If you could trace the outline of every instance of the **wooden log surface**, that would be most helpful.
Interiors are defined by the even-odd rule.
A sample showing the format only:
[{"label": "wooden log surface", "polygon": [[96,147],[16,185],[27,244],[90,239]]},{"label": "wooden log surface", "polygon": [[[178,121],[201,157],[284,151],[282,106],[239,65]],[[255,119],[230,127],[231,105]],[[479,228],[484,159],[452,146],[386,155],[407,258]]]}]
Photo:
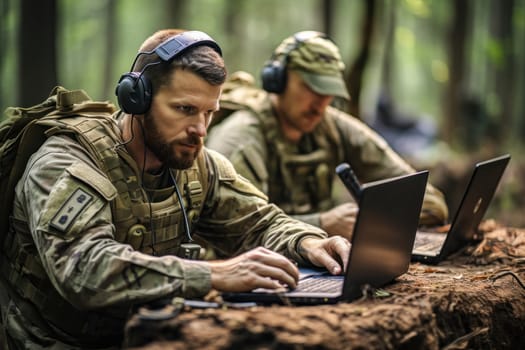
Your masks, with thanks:
[{"label": "wooden log surface", "polygon": [[221,306],[218,294],[210,294],[209,298],[219,302],[219,308],[207,308],[177,307],[172,304],[139,308],[126,325],[124,347],[130,349],[448,349],[525,349],[525,248],[525,229],[502,227],[492,220],[486,220],[479,228],[485,233],[482,241],[473,243],[436,266],[413,263],[406,274],[399,277],[396,282],[384,287],[380,292],[353,302],[318,306],[253,306],[244,309]]}]

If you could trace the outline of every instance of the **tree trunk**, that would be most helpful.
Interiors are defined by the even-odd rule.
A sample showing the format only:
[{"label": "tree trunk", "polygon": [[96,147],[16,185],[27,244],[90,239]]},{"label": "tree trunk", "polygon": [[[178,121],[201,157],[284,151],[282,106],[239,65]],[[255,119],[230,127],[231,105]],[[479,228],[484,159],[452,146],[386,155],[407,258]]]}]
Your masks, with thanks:
[{"label": "tree trunk", "polygon": [[386,20],[386,25],[384,25],[384,52],[382,61],[381,82],[381,89],[380,93],[388,97],[392,97],[392,66],[396,66],[394,64],[395,55],[392,54],[394,43],[394,33],[396,25],[396,8],[399,3],[395,0],[393,0],[390,5],[383,8],[383,16]]},{"label": "tree trunk", "polygon": [[166,13],[166,17],[163,21],[166,23],[166,27],[172,28],[185,29],[189,29],[191,28],[186,28],[187,24],[187,17],[186,10],[188,6],[188,0],[165,0]]},{"label": "tree trunk", "polygon": [[[0,52],[5,54],[0,54],[0,81],[4,81],[3,73],[4,71],[4,66],[8,54],[7,52],[9,37],[8,29],[7,18],[9,14],[9,10],[10,6],[9,1],[0,1]],[[6,95],[0,88],[0,107],[3,111],[7,99]],[[0,122],[2,118],[0,114]]]},{"label": "tree trunk", "polygon": [[469,113],[462,113],[462,108],[461,104],[463,92],[463,86],[465,73],[464,60],[464,53],[468,28],[470,21],[471,6],[469,0],[452,0],[453,8],[452,23],[448,34],[449,76],[449,84],[446,90],[445,94],[444,113],[445,111],[443,133],[444,140],[450,143],[458,140],[461,144],[465,143],[460,139],[465,135],[464,130],[460,130],[461,125],[466,126],[465,129],[469,129],[469,118],[472,118],[472,111],[466,111]]},{"label": "tree trunk", "polygon": [[21,0],[21,9],[19,47],[18,78],[19,82],[18,105],[27,106],[35,104],[46,98],[53,87],[57,85],[56,48],[56,25],[57,19],[56,0],[41,0],[37,1],[25,0]]},{"label": "tree trunk", "polygon": [[321,2],[321,6],[322,22],[323,32],[330,37],[331,35],[332,37],[332,30],[331,23],[333,23],[333,18],[334,0],[324,0]]},{"label": "tree trunk", "polygon": [[105,17],[106,26],[105,45],[104,74],[102,82],[103,86],[102,90],[105,97],[113,96],[116,84],[116,82],[113,78],[114,62],[113,58],[115,55],[116,39],[118,35],[116,21],[116,13],[117,1],[108,1],[105,13],[106,19]]},{"label": "tree trunk", "polygon": [[229,0],[224,3],[225,7],[224,12],[224,18],[225,38],[236,38],[228,42],[226,46],[229,52],[227,65],[233,67],[243,67],[242,55],[235,53],[244,52],[251,49],[249,47],[250,43],[246,34],[246,21],[245,10],[246,6],[249,6],[247,1],[241,0]]},{"label": "tree trunk", "polygon": [[499,44],[502,55],[501,61],[491,64],[494,81],[494,92],[498,98],[500,107],[495,117],[496,123],[487,129],[493,134],[490,135],[493,141],[506,140],[510,135],[514,127],[513,115],[514,95],[513,93],[517,87],[517,83],[514,75],[517,69],[515,62],[513,35],[513,18],[514,0],[509,0],[503,1],[493,0],[491,3],[491,37],[495,38]]},{"label": "tree trunk", "polygon": [[368,62],[374,29],[374,24],[376,9],[376,0],[365,0],[365,12],[361,34],[360,50],[347,76],[347,85],[351,98],[349,106],[349,113],[359,118],[360,114],[359,108],[360,104],[360,96],[362,88],[362,81],[366,66]]}]

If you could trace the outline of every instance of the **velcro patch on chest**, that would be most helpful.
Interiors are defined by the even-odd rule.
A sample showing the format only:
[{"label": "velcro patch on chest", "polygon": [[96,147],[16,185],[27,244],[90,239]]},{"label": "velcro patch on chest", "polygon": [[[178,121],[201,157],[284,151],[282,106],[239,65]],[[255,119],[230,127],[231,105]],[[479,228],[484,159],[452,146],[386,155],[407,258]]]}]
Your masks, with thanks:
[{"label": "velcro patch on chest", "polygon": [[50,223],[50,226],[62,232],[67,232],[72,224],[78,216],[86,207],[93,199],[93,196],[82,189],[78,187],[65,202],[52,219]]}]

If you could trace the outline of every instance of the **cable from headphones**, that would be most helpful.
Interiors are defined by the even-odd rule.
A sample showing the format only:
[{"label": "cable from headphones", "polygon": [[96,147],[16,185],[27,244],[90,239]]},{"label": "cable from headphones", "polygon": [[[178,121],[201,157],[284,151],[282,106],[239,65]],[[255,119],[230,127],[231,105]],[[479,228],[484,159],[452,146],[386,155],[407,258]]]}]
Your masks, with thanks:
[{"label": "cable from headphones", "polygon": [[[135,82],[134,87],[135,88],[140,80],[141,77],[149,67],[161,64],[164,61],[156,61],[158,62],[153,62],[146,64],[140,72],[138,72],[138,75]],[[150,54],[148,53],[139,53],[139,55],[137,55],[137,57],[142,54]],[[130,73],[137,73],[132,70],[131,69]],[[133,63],[133,67],[135,64],[136,58]]]},{"label": "cable from headphones", "polygon": [[175,191],[179,202],[181,207],[182,215],[183,213],[184,226],[186,234],[188,240],[188,244],[193,242],[190,231],[189,223],[186,211],[180,191],[176,180],[174,176],[171,168],[168,169],[170,177],[174,185]]},{"label": "cable from headphones", "polygon": [[201,251],[201,246],[193,241],[191,234],[187,215],[183,200],[176,181],[175,177],[172,172],[172,168],[168,169],[168,170],[175,189],[176,194],[181,207],[182,215],[183,213],[184,227],[187,238],[187,242],[181,244],[177,253],[177,256],[187,259],[198,259],[200,255]]},{"label": "cable from headphones", "polygon": [[[113,150],[115,150],[132,142],[135,136],[133,126],[134,119],[135,115],[133,114],[131,114],[130,131],[131,137],[127,140],[122,140],[122,141],[115,144],[115,146],[113,146]],[[118,113],[122,113],[122,110],[121,112]]]},{"label": "cable from headphones", "polygon": [[[134,70],[136,62],[140,56],[146,55],[150,55],[155,53],[155,50],[150,50],[152,51],[147,51],[139,52],[135,57],[133,61],[130,69],[129,72],[134,72]],[[158,60],[160,61],[151,62],[147,64],[141,69],[140,73],[142,74],[148,67],[159,64],[163,62],[162,60]]]}]

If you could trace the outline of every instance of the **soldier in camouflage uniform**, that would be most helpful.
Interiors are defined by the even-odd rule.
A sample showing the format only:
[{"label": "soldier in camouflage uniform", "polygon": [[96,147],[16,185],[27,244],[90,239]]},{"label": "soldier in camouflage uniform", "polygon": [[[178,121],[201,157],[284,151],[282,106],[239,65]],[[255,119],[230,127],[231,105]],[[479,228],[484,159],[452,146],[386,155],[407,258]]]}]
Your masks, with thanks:
[{"label": "soldier in camouflage uniform", "polygon": [[[349,239],[357,210],[356,205],[352,202],[337,204],[333,195],[333,180],[336,166],[343,162],[349,163],[360,181],[367,182],[410,173],[416,171],[388,146],[385,140],[359,120],[329,105],[335,96],[348,99],[349,95],[342,77],[344,66],[337,46],[322,33],[306,31],[287,38],[277,47],[271,60],[264,66],[261,74],[263,90],[255,87],[253,77],[244,72],[235,72],[227,82],[221,100],[221,107],[226,111],[235,111],[210,128],[205,142],[207,147],[218,151],[230,159],[238,172],[254,184],[287,213],[303,221],[322,228],[330,235],[344,235]],[[448,210],[441,192],[429,184],[426,190],[420,223],[424,225],[444,224],[448,217]]]},{"label": "soldier in camouflage uniform", "polygon": [[[226,73],[219,47],[201,38],[171,59],[161,62],[159,58],[162,52],[154,49],[169,42],[175,45],[184,33],[187,44],[195,33],[167,30],[156,33],[144,42],[133,68],[137,79],[147,78],[152,90],[151,104],[143,114],[120,111],[109,117],[100,116],[63,118],[50,130],[48,139],[29,160],[24,174],[17,186],[11,228],[2,251],[1,300],[2,322],[10,347],[63,349],[118,348],[121,344],[125,322],[133,306],[175,296],[190,298],[204,297],[211,289],[223,291],[246,291],[261,287],[278,288],[283,285],[296,286],[299,271],[291,261],[325,267],[337,275],[342,269],[337,260],[346,265],[350,244],[342,237],[330,238],[320,229],[287,216],[280,208],[267,202],[267,197],[237,173],[229,161],[218,153],[203,148],[203,139],[212,114],[216,109]],[[180,258],[181,248],[198,240],[208,243],[222,260],[206,261]]]}]

